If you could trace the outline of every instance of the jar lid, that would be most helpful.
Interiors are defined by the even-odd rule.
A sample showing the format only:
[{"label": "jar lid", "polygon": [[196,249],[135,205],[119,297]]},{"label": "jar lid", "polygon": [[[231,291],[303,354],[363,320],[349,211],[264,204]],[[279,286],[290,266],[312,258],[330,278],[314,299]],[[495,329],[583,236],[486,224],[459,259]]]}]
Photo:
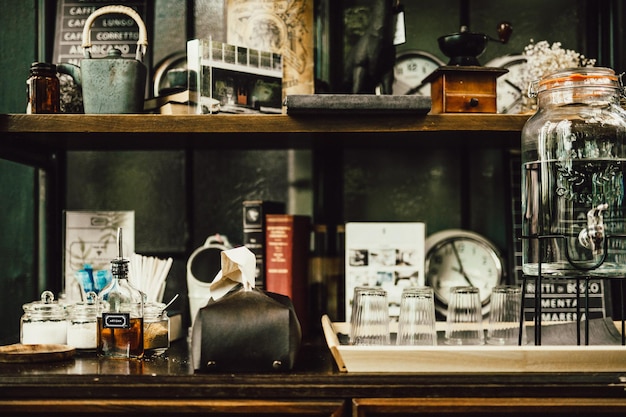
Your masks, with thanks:
[{"label": "jar lid", "polygon": [[31,71],[48,71],[56,73],[57,69],[56,65],[54,64],[43,62],[33,62],[31,65]]},{"label": "jar lid", "polygon": [[54,295],[50,290],[42,292],[40,301],[36,301],[22,305],[25,313],[35,317],[58,318],[63,318],[65,315],[65,306],[60,304],[54,300]]},{"label": "jar lid", "polygon": [[73,317],[97,317],[99,313],[103,310],[107,308],[108,303],[103,300],[99,300],[95,292],[88,292],[86,296],[86,301],[73,304],[68,307],[68,314]]},{"label": "jar lid", "polygon": [[166,303],[156,302],[146,302],[144,305],[144,319],[157,318],[161,316],[166,306]]},{"label": "jar lid", "polygon": [[613,69],[602,67],[579,67],[560,70],[546,75],[542,78],[531,83],[530,88],[530,94],[535,95],[544,91],[562,88],[587,87],[620,88],[620,80]]}]

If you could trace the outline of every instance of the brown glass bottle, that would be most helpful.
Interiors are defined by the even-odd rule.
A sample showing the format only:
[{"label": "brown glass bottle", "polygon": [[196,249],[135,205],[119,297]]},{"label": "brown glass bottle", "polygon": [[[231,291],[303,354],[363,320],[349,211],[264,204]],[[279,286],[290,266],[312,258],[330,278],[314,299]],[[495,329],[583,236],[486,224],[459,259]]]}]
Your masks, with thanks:
[{"label": "brown glass bottle", "polygon": [[56,65],[47,63],[35,62],[31,65],[30,72],[30,76],[27,82],[28,102],[28,113],[37,114],[56,113],[60,113],[60,83],[56,73]]}]

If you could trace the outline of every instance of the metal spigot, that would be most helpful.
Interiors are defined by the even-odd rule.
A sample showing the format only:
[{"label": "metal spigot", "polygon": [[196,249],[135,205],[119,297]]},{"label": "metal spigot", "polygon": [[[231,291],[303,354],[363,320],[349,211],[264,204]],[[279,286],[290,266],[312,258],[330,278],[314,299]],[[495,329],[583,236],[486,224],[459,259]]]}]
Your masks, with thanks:
[{"label": "metal spigot", "polygon": [[608,204],[604,203],[588,211],[587,216],[587,227],[582,229],[579,234],[578,239],[581,245],[586,248],[591,250],[596,255],[603,253],[604,242],[605,236],[602,212],[608,208]]}]

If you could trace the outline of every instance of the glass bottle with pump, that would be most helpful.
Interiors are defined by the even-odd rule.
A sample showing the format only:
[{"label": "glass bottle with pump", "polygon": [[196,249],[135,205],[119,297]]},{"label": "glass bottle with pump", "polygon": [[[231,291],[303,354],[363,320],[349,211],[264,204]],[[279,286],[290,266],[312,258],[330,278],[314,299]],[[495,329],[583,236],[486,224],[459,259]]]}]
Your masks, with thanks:
[{"label": "glass bottle with pump", "polygon": [[143,311],[144,295],[137,289],[131,285],[128,278],[129,260],[123,257],[122,244],[122,229],[118,228],[118,247],[119,253],[118,257],[112,260],[111,264],[113,280],[102,291],[98,296],[108,303],[98,317],[98,341],[97,352],[99,356],[114,358],[142,358],[144,354],[144,336]]},{"label": "glass bottle with pump", "polygon": [[626,207],[625,190],[626,164],[626,113],[620,105],[620,98],[625,94],[620,78],[609,68],[585,67],[562,70],[546,76],[531,85],[530,93],[537,96],[538,110],[526,123],[522,131],[522,269],[526,275],[626,277]]}]

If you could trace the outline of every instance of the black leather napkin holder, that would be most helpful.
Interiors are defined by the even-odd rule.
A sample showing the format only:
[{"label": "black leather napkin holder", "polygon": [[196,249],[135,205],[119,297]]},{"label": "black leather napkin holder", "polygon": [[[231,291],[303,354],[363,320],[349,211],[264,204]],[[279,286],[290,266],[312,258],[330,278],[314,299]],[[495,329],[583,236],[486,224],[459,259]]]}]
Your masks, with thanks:
[{"label": "black leather napkin holder", "polygon": [[192,346],[194,369],[199,372],[273,372],[290,370],[294,365],[302,337],[301,328],[292,303],[289,297],[255,289],[246,290],[240,289],[228,293],[216,301],[211,299],[206,306],[200,309],[194,323],[192,337]]}]

